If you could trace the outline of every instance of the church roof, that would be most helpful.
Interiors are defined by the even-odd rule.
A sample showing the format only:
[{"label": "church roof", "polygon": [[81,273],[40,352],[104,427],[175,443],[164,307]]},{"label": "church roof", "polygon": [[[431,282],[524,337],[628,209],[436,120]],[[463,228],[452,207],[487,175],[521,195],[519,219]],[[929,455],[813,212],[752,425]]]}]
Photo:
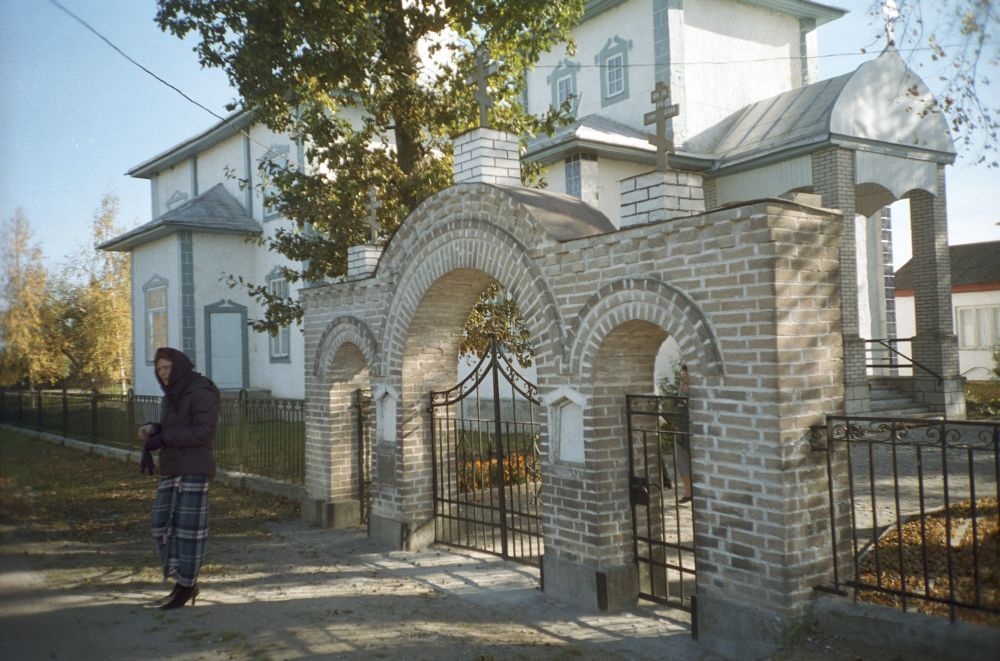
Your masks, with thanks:
[{"label": "church roof", "polygon": [[126,172],[128,176],[151,179],[155,174],[186,160],[231,137],[245,131],[253,122],[256,115],[254,111],[241,109],[234,112],[224,118],[208,129],[135,166]]},{"label": "church roof", "polygon": [[902,156],[920,152],[922,157],[941,162],[953,162],[956,154],[946,121],[941,112],[920,112],[924,108],[937,108],[936,103],[928,88],[906,65],[896,50],[890,46],[878,57],[859,66],[855,71],[780,94],[771,98],[748,105],[702,135],[716,136],[714,140],[700,140],[697,135],[684,146],[715,170],[737,166],[752,161],[759,166],[761,159],[786,158],[792,152],[811,151],[820,146],[831,144],[856,149],[871,149],[874,145]]},{"label": "church roof", "polygon": [[555,192],[528,188],[500,186],[510,197],[527,208],[530,213],[542,226],[551,237],[558,241],[564,241],[613,232],[617,229],[606,216],[598,209],[589,205],[576,197]]},{"label": "church roof", "polygon": [[262,229],[259,224],[246,214],[241,204],[227,192],[223,184],[219,183],[204,193],[162,214],[151,221],[106,242],[97,247],[105,250],[126,251],[175,232],[185,230],[199,232],[221,234],[262,234]]},{"label": "church roof", "polygon": [[646,160],[651,164],[655,163],[656,148],[650,143],[648,134],[599,115],[588,115],[568,125],[560,128],[551,136],[540,136],[528,141],[524,157],[530,160],[545,162],[563,158],[568,151],[588,151],[602,156],[619,157],[627,153],[631,158],[635,158],[636,153],[649,156]]},{"label": "church roof", "polygon": [[[1000,285],[1000,241],[954,245],[948,246],[951,266],[951,285],[952,289],[985,285]],[[917,268],[912,258],[895,273],[894,286],[897,291],[915,289],[917,278]]]},{"label": "church roof", "polygon": [[[817,27],[842,16],[847,12],[842,9],[809,0],[741,0],[743,3],[790,15],[802,19],[812,19]],[[590,20],[611,9],[625,3],[627,0],[586,0],[583,21]]]}]

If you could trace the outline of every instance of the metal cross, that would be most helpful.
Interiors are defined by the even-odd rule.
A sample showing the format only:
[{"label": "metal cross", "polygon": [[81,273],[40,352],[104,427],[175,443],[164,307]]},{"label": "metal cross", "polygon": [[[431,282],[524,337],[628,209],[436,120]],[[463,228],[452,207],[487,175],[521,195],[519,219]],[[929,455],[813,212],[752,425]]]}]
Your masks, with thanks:
[{"label": "metal cross", "polygon": [[368,202],[366,206],[368,213],[367,220],[371,233],[371,242],[374,246],[378,241],[380,227],[377,218],[377,210],[382,206],[377,198],[377,191],[376,187],[372,186],[369,191]]},{"label": "metal cross", "polygon": [[644,125],[656,124],[656,134],[649,142],[657,146],[657,169],[666,170],[668,166],[667,161],[668,154],[674,152],[674,147],[672,135],[672,128],[668,121],[679,114],[679,105],[671,103],[670,86],[662,81],[658,81],[655,88],[651,93],[651,102],[655,105],[655,110],[644,115]]},{"label": "metal cross", "polygon": [[488,92],[488,78],[497,72],[498,66],[495,61],[489,61],[489,52],[485,44],[480,44],[476,51],[474,72],[465,82],[476,85],[474,96],[479,106],[479,125],[485,128],[488,124],[488,111],[493,104]]},{"label": "metal cross", "polygon": [[888,45],[894,45],[894,21],[899,18],[900,14],[897,4],[895,0],[884,0],[882,11],[886,18],[886,30]]}]

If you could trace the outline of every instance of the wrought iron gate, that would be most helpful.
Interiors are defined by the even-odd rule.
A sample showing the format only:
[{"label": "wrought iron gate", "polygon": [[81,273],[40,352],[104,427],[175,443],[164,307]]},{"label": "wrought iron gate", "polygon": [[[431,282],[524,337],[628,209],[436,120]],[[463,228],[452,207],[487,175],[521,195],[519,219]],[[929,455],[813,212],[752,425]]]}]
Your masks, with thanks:
[{"label": "wrought iron gate", "polygon": [[493,339],[485,355],[466,378],[449,390],[430,392],[430,401],[435,530],[436,542],[484,551],[527,564],[541,566],[542,540],[540,521],[540,502],[541,476],[538,445],[539,433],[536,387],[515,370]]},{"label": "wrought iron gate", "polygon": [[372,423],[373,403],[370,390],[358,389],[354,391],[352,406],[355,410],[355,435],[357,459],[358,491],[357,495],[360,505],[361,522],[367,522],[371,506],[372,467],[373,461],[372,454],[374,427]]},{"label": "wrought iron gate", "polygon": [[693,612],[693,600],[695,592],[695,552],[691,501],[684,498],[682,478],[690,475],[689,440],[688,397],[626,395],[630,487],[635,561],[638,567],[640,597]]}]

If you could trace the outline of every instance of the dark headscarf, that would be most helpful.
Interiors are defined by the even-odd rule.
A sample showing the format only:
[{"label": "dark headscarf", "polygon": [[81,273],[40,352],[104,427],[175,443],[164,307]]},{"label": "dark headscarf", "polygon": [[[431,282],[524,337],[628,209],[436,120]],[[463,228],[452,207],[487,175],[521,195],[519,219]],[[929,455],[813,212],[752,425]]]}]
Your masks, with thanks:
[{"label": "dark headscarf", "polygon": [[173,348],[161,347],[156,350],[154,357],[154,367],[157,360],[165,359],[172,363],[169,379],[169,385],[164,385],[157,372],[156,377],[165,395],[166,400],[173,410],[178,410],[182,393],[191,382],[201,375],[193,370],[193,362],[182,352]]}]

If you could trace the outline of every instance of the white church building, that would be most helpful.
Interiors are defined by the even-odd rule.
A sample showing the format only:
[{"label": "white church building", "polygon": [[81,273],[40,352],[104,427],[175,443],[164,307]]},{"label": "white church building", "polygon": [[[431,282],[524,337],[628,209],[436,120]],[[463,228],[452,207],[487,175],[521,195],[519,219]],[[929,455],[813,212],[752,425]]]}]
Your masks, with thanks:
[{"label": "white church building", "polygon": [[[576,120],[553,135],[529,139],[522,158],[542,163],[547,189],[576,197],[600,211],[617,227],[694,214],[760,198],[805,193],[822,195],[822,206],[841,209],[857,220],[844,231],[844,284],[858,294],[843,300],[845,351],[853,368],[846,371],[848,412],[868,411],[870,406],[865,364],[868,340],[891,334],[891,297],[881,285],[887,264],[881,208],[916,191],[934,195],[944,187],[944,168],[956,155],[942,120],[931,129],[903,107],[932,97],[892,48],[850,74],[817,82],[817,27],[844,15],[844,10],[807,0],[589,0],[582,23],[574,31],[575,53],[557,46],[527,74],[526,108],[535,114],[571,98]],[[104,244],[103,249],[131,251],[136,393],[157,394],[149,360],[157,345],[181,347],[222,388],[261,391],[277,397],[303,398],[305,362],[300,328],[285,329],[276,338],[252,332],[245,322],[263,314],[241,289],[226,286],[228,274],[299,296],[279,275],[285,258],[245,238],[265,236],[290,222],[262,206],[257,165],[267,156],[282,154],[302,160],[302,146],[255,123],[252,112],[241,112],[131,169],[127,174],[151,181],[151,221]],[[946,221],[932,201],[911,203],[914,213],[924,213],[936,225]],[[939,300],[919,305],[931,317],[935,335],[952,333],[938,319]],[[660,84],[666,113],[656,119],[650,93]],[[664,187],[669,191],[669,210],[644,202]],[[657,167],[657,144],[670,143],[658,156],[668,161],[652,179],[635,178]],[[939,405],[950,397],[939,393],[915,397]],[[905,91],[915,83],[922,99],[910,98]],[[914,231],[915,259],[920,262],[919,231]]]}]

